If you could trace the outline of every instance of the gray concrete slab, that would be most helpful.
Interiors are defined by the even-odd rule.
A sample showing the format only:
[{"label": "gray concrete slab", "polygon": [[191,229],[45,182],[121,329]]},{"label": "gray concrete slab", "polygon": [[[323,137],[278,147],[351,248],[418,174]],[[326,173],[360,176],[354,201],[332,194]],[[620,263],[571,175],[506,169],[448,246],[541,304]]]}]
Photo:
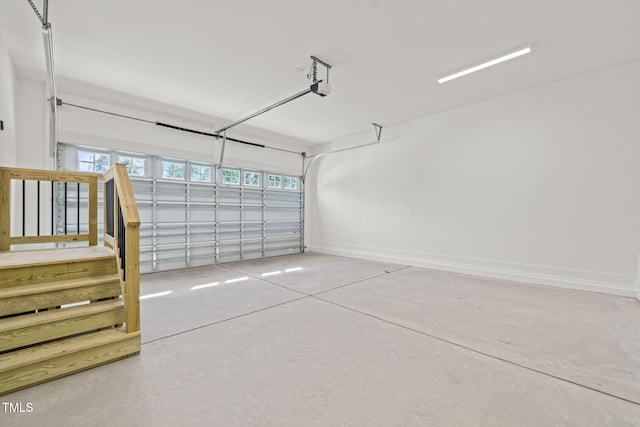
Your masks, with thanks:
[{"label": "gray concrete slab", "polygon": [[373,277],[406,267],[398,264],[382,263],[358,259],[313,253],[305,253],[293,255],[252,260],[223,264],[223,266],[245,274],[251,275],[309,295],[325,291],[358,281]]},{"label": "gray concrete slab", "polygon": [[307,298],[253,314],[144,345],[140,356],[91,370],[3,397],[8,402],[32,402],[33,413],[3,414],[3,425],[20,426],[202,426],[425,426],[640,426],[640,406],[466,350],[313,298]]},{"label": "gray concrete slab", "polygon": [[143,343],[186,331],[216,322],[300,298],[302,295],[251,277],[216,266],[207,266],[145,275],[141,275],[141,326]]},{"label": "gray concrete slab", "polygon": [[518,283],[424,269],[409,268],[319,295],[319,297],[468,347],[635,401],[640,403],[640,303],[633,299],[600,294]]}]

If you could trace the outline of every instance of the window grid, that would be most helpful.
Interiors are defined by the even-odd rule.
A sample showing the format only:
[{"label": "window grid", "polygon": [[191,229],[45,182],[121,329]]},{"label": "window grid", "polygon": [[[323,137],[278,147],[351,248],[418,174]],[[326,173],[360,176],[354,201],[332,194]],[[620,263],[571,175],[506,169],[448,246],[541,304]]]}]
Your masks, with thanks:
[{"label": "window grid", "polygon": [[146,176],[146,159],[140,157],[128,156],[118,155],[118,163],[124,163],[126,167],[128,174],[134,176],[140,176],[142,177]]},{"label": "window grid", "polygon": [[109,169],[111,162],[111,154],[97,151],[92,151],[78,150],[78,171],[95,172],[105,172]]},{"label": "window grid", "polygon": [[[116,162],[125,164],[127,171],[131,176],[152,178],[159,175],[160,178],[184,181],[214,183],[216,165],[210,164],[193,163],[189,161],[182,161],[158,157],[132,154],[113,151],[103,151],[77,148],[76,167],[78,171],[95,172],[106,172],[112,164]],[[249,170],[242,168],[220,168],[220,182],[227,185],[244,186],[254,188],[261,188],[291,190],[298,190],[299,177]],[[161,167],[157,172],[153,169],[154,158],[160,163]]]},{"label": "window grid", "polygon": [[268,187],[271,188],[282,188],[282,176],[280,175],[275,175],[269,174],[268,177]]},{"label": "window grid", "polygon": [[200,182],[211,182],[212,175],[211,173],[212,167],[210,166],[195,164],[190,164],[190,180]]},{"label": "window grid", "polygon": [[240,170],[223,168],[222,171],[222,182],[223,184],[232,185],[240,185]]},{"label": "window grid", "polygon": [[162,178],[181,180],[185,180],[186,170],[186,163],[181,162],[177,162],[162,160]]},{"label": "window grid", "polygon": [[244,184],[245,186],[258,187],[260,186],[260,174],[257,172],[249,171],[245,171],[244,174]]},{"label": "window grid", "polygon": [[297,190],[297,178],[288,176],[284,176],[284,188],[286,189],[293,190]]}]

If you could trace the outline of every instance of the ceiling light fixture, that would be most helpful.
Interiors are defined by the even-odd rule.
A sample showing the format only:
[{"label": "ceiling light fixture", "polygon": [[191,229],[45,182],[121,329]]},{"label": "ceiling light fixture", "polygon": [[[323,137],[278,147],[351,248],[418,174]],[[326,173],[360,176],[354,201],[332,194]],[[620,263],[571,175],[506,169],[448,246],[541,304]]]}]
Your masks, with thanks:
[{"label": "ceiling light fixture", "polygon": [[504,54],[494,59],[488,61],[442,77],[437,80],[439,84],[441,84],[449,81],[472,73],[498,64],[518,57],[529,53],[533,50],[528,46],[506,54]]}]

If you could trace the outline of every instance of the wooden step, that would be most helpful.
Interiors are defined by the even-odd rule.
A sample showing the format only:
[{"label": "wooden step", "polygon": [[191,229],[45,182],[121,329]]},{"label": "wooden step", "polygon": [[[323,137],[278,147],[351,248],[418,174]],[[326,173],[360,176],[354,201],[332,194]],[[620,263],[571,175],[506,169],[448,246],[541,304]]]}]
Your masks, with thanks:
[{"label": "wooden step", "polygon": [[9,287],[76,279],[84,277],[93,277],[117,273],[117,266],[114,252],[109,248],[101,246],[30,251],[0,252],[0,289]]},{"label": "wooden step", "polygon": [[45,308],[54,307],[89,300],[96,300],[120,296],[121,290],[119,274],[111,274],[102,276],[76,279],[65,281],[48,282],[39,284],[18,286],[0,289],[0,317],[14,314],[27,312]]},{"label": "wooden step", "polygon": [[141,347],[141,339],[140,332],[126,333],[121,329],[110,329],[89,334],[66,339],[0,355],[0,395],[5,394],[47,381],[97,366],[138,353]]},{"label": "wooden step", "polygon": [[93,259],[103,257],[115,256],[113,250],[105,246],[82,246],[84,247],[64,248],[58,248],[38,250],[28,250],[5,252],[0,252],[0,269],[22,265],[43,265],[62,262],[66,262],[74,260]]},{"label": "wooden step", "polygon": [[94,303],[73,307],[46,311],[32,314],[28,314],[0,320],[0,352],[6,351],[51,340],[115,325],[125,322],[125,313],[122,301],[118,299]]}]

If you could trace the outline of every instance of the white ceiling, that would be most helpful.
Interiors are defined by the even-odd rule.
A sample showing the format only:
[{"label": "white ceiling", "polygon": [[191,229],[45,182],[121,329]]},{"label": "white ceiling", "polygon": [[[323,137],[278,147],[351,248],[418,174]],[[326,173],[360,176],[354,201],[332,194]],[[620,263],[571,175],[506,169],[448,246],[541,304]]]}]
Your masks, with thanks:
[{"label": "white ceiling", "polygon": [[[332,94],[325,99],[311,94],[249,121],[250,125],[316,143],[328,141],[365,131],[373,132],[370,122],[389,125],[520,90],[587,71],[640,58],[640,0],[328,0],[320,1],[298,0],[150,0],[68,1],[50,0],[49,17],[54,29],[54,46],[57,75],[232,120],[237,119],[308,87],[306,76],[312,53],[334,65],[331,75]],[[17,66],[45,69],[39,22],[26,0],[13,0],[0,3],[0,32]],[[469,76],[438,86],[436,77],[527,44],[533,45],[534,53]],[[41,8],[42,0],[34,2]]]}]

